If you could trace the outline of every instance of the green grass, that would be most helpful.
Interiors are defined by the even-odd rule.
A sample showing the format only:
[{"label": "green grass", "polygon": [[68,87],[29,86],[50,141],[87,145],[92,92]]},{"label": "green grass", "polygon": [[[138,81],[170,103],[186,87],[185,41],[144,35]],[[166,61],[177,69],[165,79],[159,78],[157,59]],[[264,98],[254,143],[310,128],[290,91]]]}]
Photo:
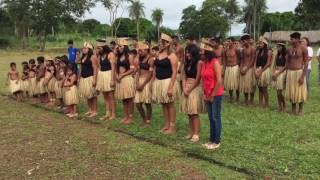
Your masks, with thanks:
[{"label": "green grass", "polygon": [[[188,120],[186,115],[179,113],[177,115],[177,127],[178,131],[176,135],[168,136],[163,135],[158,132],[163,123],[163,119],[161,109],[156,105],[153,106],[153,120],[151,128],[147,129],[138,128],[141,120],[137,112],[135,114],[135,123],[131,125],[127,126],[120,125],[119,121],[115,121],[110,123],[96,120],[94,122],[108,127],[113,130],[128,134],[142,140],[163,146],[167,149],[172,149],[216,164],[225,169],[242,170],[249,172],[249,174],[261,177],[290,178],[315,179],[320,176],[319,170],[320,166],[319,162],[320,156],[320,126],[318,121],[320,114],[320,108],[319,104],[320,96],[319,92],[320,88],[317,84],[317,63],[314,59],[313,64],[311,83],[311,93],[310,97],[305,105],[305,113],[304,117],[298,117],[292,116],[287,113],[279,113],[276,111],[277,107],[276,97],[274,89],[270,88],[271,106],[271,110],[260,110],[256,107],[248,108],[240,104],[230,104],[226,102],[223,103],[222,119],[223,124],[222,139],[222,145],[220,149],[216,151],[208,151],[202,148],[201,143],[208,142],[209,132],[209,126],[208,119],[206,114],[201,115],[201,142],[198,144],[192,144],[183,139],[188,131]],[[23,58],[37,55],[33,53],[24,54],[3,52],[0,57],[0,73],[4,75],[7,71],[9,62],[5,61],[13,58],[19,63]],[[129,166],[133,162],[145,163],[145,161],[140,162],[136,154],[132,155],[121,154],[120,160],[124,165]],[[149,151],[144,148],[139,148],[130,145],[126,152],[134,151],[143,154]],[[101,97],[99,103],[99,113],[103,116],[103,105]],[[119,102],[117,108],[119,119],[122,117],[121,105]],[[80,112],[85,112],[86,106],[84,102],[79,106]],[[4,86],[0,87],[3,93]],[[290,103],[287,108],[290,109]]]}]

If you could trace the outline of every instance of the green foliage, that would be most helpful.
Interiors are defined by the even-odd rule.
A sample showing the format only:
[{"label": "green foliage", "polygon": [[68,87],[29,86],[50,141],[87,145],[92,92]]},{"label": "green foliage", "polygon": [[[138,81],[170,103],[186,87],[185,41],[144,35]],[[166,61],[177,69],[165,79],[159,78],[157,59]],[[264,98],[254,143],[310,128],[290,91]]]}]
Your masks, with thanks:
[{"label": "green foliage", "polygon": [[301,25],[302,25],[303,29],[307,30],[311,30],[320,29],[320,25],[319,18],[320,20],[319,5],[319,0],[300,0],[298,5],[295,10],[295,12],[300,21]]},{"label": "green foliage", "polygon": [[94,31],[96,27],[96,26],[100,25],[100,22],[94,19],[86,19],[88,20],[84,20],[81,24],[80,27],[81,25],[80,29],[81,31],[79,32],[84,32],[90,34],[92,34]]},{"label": "green foliage", "polygon": [[261,33],[272,31],[282,31],[299,30],[303,30],[303,27],[302,27],[298,17],[292,12],[287,12],[279,13],[281,12],[277,12],[275,13],[269,13],[265,14],[262,18],[262,24]]}]

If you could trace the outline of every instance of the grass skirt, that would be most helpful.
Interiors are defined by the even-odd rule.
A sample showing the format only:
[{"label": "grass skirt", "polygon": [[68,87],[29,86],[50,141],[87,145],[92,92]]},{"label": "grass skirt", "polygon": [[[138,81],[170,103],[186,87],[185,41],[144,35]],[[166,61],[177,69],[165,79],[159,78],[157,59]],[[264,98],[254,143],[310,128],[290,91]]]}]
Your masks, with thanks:
[{"label": "grass skirt", "polygon": [[30,78],[29,81],[29,95],[32,96],[36,95],[40,92],[38,92],[38,87],[36,77],[32,77],[34,78]]},{"label": "grass skirt", "polygon": [[30,84],[29,80],[21,80],[21,90],[24,92],[28,92],[30,89],[29,84],[30,86]]},{"label": "grass skirt", "polygon": [[66,87],[65,90],[65,96],[64,101],[65,105],[75,105],[79,103],[77,88],[78,87],[74,85],[70,87]]},{"label": "grass skirt", "polygon": [[9,87],[9,88],[10,93],[14,94],[12,93],[16,93],[20,91],[21,91],[21,82],[18,80],[10,80]]},{"label": "grass skirt", "polygon": [[171,78],[166,79],[162,80],[155,79],[153,83],[152,92],[152,100],[157,103],[160,104],[172,103],[173,102],[177,99],[178,95],[178,85],[177,80],[174,84],[173,91],[173,96],[171,97],[170,98],[167,94],[168,88],[170,84],[171,80]]},{"label": "grass skirt", "polygon": [[279,75],[275,81],[273,81],[273,84],[276,90],[284,90],[285,88],[286,75],[286,71],[285,71],[280,74]]},{"label": "grass skirt", "polygon": [[253,68],[250,68],[245,75],[241,75],[240,73],[240,77],[239,88],[240,92],[245,93],[253,93],[255,90],[256,86],[256,82],[254,73]]},{"label": "grass skirt", "polygon": [[63,98],[62,85],[63,81],[61,80],[59,81],[57,81],[55,82],[54,91],[57,99],[62,99]]},{"label": "grass skirt", "polygon": [[37,90],[39,94],[42,94],[47,93],[47,86],[44,86],[44,83],[45,79],[43,78],[41,78],[39,82],[38,80],[37,87],[38,89]]},{"label": "grass skirt", "polygon": [[80,97],[85,99],[89,99],[93,98],[97,96],[97,92],[95,88],[94,86],[93,88],[93,76],[85,78],[80,78],[79,87],[79,95]]},{"label": "grass skirt", "polygon": [[257,85],[260,87],[268,87],[269,83],[270,85],[271,79],[271,73],[270,68],[267,68],[261,75],[261,77],[257,79]]},{"label": "grass skirt", "polygon": [[128,75],[121,79],[120,83],[118,82],[116,83],[116,87],[115,94],[116,98],[121,100],[130,99],[135,97],[135,86],[134,79],[132,75]]},{"label": "grass skirt", "polygon": [[[198,85],[189,95],[187,98],[183,93],[181,96],[180,108],[180,112],[192,115],[198,114],[206,112],[206,106],[203,99],[203,91],[201,87],[201,85]],[[186,86],[187,89],[191,87],[193,83],[192,82],[188,82],[187,81]]]},{"label": "grass skirt", "polygon": [[[151,82],[148,82],[144,87],[144,89],[140,92],[141,91],[136,91],[135,96],[134,102],[137,103],[144,103],[148,104],[152,103],[152,89]],[[147,78],[139,78],[139,84],[142,84],[145,80]]]},{"label": "grass skirt", "polygon": [[238,90],[239,88],[239,84],[240,70],[238,65],[230,67],[226,67],[224,78],[224,88],[228,91]]},{"label": "grass skirt", "polygon": [[55,92],[55,88],[56,80],[55,78],[51,78],[51,79],[48,84],[48,92],[52,93]]},{"label": "grass skirt", "polygon": [[299,79],[303,73],[303,70],[289,70],[287,71],[286,82],[286,98],[292,102],[293,103],[301,103],[306,101],[307,99],[307,91],[306,82],[306,78],[304,78],[304,81],[302,85],[299,85],[298,80],[299,82]]},{"label": "grass skirt", "polygon": [[109,92],[114,90],[113,86],[112,88],[111,85],[112,76],[112,72],[111,70],[109,71],[98,71],[97,80],[97,85],[96,89],[101,92]]}]

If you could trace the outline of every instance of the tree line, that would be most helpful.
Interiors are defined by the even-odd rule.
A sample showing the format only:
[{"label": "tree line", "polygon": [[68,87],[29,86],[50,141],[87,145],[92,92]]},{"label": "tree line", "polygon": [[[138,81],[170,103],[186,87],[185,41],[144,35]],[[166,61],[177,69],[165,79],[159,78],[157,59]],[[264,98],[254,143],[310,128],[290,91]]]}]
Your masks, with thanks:
[{"label": "tree line", "polygon": [[[182,37],[191,36],[195,38],[218,36],[224,37],[231,34],[231,28],[233,23],[245,23],[246,25],[244,32],[254,35],[255,38],[267,31],[288,30],[316,30],[320,28],[320,22],[315,20],[320,18],[320,13],[317,7],[319,0],[300,0],[294,12],[272,13],[267,13],[266,0],[245,0],[245,5],[241,8],[237,0],[204,0],[201,7],[197,8],[194,4],[182,10],[182,19],[178,30],[174,30],[162,26],[163,21],[164,11],[158,8],[153,10],[151,17],[145,17],[145,5],[139,0],[31,0],[3,0],[0,4],[0,31],[1,35],[10,35],[18,37],[22,43],[23,48],[27,45],[28,37],[36,37],[39,43],[40,50],[44,50],[46,41],[51,37],[58,33],[84,33],[82,34],[110,37],[116,37],[125,36],[157,41],[159,38],[159,33],[163,31],[169,34],[178,34]],[[107,10],[105,17],[108,22],[107,24],[102,24],[98,21],[93,19],[81,20],[85,12],[89,11],[98,4],[101,5]],[[122,17],[127,10],[129,17]],[[0,46],[2,40],[0,36]]]}]

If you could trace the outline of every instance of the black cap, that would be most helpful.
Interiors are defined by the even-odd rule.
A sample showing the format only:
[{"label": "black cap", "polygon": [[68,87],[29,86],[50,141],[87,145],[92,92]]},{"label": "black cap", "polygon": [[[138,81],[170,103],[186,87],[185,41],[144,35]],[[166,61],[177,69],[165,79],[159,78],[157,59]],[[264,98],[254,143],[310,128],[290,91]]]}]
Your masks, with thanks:
[{"label": "black cap", "polygon": [[73,44],[73,40],[71,38],[69,41],[68,39],[68,44]]},{"label": "black cap", "polygon": [[251,36],[248,34],[246,34],[240,37],[242,38],[239,39],[243,40],[247,40],[251,39]]},{"label": "black cap", "polygon": [[301,34],[299,32],[295,32],[291,34],[290,33],[290,37],[296,39],[300,39],[301,38]]}]

